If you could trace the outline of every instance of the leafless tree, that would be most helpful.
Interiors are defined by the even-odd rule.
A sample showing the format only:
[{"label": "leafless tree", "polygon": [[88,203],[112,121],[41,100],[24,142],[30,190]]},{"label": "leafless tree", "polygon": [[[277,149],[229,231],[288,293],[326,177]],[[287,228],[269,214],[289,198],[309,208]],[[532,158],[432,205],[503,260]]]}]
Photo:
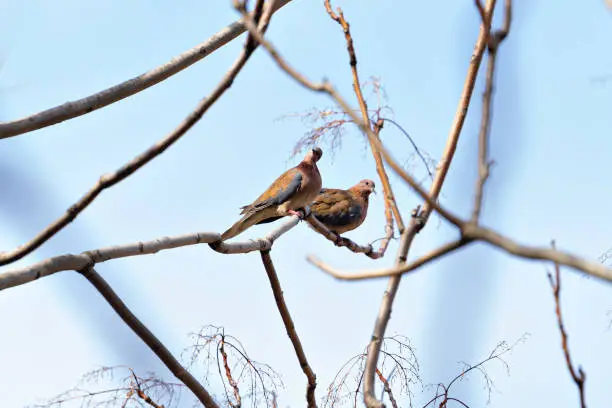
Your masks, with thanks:
[{"label": "leafless tree", "polygon": [[[10,265],[36,250],[72,222],[105,190],[113,187],[155,159],[189,131],[225,93],[258,47],[263,48],[280,69],[306,90],[327,95],[335,106],[305,114],[303,118],[314,121],[316,127],[297,142],[297,150],[330,135],[332,147],[340,147],[343,127],[350,123],[360,130],[373,157],[382,187],[385,207],[385,235],[376,249],[373,244],[358,244],[329,230],[312,215],[306,217],[308,224],[335,245],[374,259],[383,257],[397,229],[400,238],[395,267],[354,272],[340,271],[311,255],[310,262],[337,279],[350,280],[389,278],[366,351],[350,361],[363,366],[359,370],[359,388],[352,389],[353,400],[359,394],[368,408],[384,406],[375,388],[380,383],[392,404],[396,405],[395,395],[400,392],[410,393],[409,385],[419,377],[416,362],[407,345],[408,357],[399,352],[387,353],[386,343],[400,340],[385,335],[397,291],[403,275],[479,240],[514,256],[553,263],[557,271],[556,280],[551,279],[557,304],[557,312],[569,369],[579,388],[583,407],[584,373],[579,369],[576,375],[570,359],[559,307],[560,265],[605,281],[612,282],[612,269],[600,262],[585,259],[555,248],[527,246],[482,225],[480,221],[490,168],[489,145],[497,55],[511,30],[512,0],[505,0],[501,9],[503,21],[499,29],[491,28],[497,1],[475,0],[475,8],[480,16],[480,30],[469,65],[463,89],[449,133],[446,147],[437,161],[421,151],[402,126],[390,117],[392,112],[382,101],[379,81],[370,81],[378,107],[371,109],[364,94],[350,25],[342,10],[324,0],[323,6],[345,40],[356,108],[329,81],[314,82],[300,73],[265,36],[273,14],[291,0],[255,0],[249,12],[246,1],[234,0],[234,7],[243,17],[204,42],[157,68],[90,96],[47,109],[20,119],[0,123],[0,138],[27,137],[28,132],[88,114],[157,84],[200,60],[245,32],[249,34],[235,61],[213,91],[201,100],[174,130],[115,171],[104,175],[75,203],[48,226],[22,245],[0,253],[0,266]],[[306,381],[305,399],[308,407],[317,407],[317,377],[308,360],[270,255],[274,242],[300,222],[297,216],[291,216],[264,238],[243,242],[221,242],[218,232],[198,232],[91,250],[78,254],[59,255],[24,267],[4,269],[0,275],[0,290],[23,285],[58,272],[74,270],[79,272],[104,298],[120,317],[159,358],[179,382],[162,381],[153,376],[141,377],[126,367],[104,368],[86,376],[89,380],[121,370],[125,373],[120,386],[98,393],[77,388],[55,398],[48,405],[59,405],[70,399],[79,398],[94,407],[100,394],[113,405],[146,405],[171,406],[175,391],[186,387],[205,408],[219,407],[223,399],[229,406],[241,406],[243,398],[250,398],[254,404],[276,405],[278,379],[270,368],[250,359],[237,339],[226,335],[222,329],[212,327],[195,335],[191,349],[190,369],[199,363],[201,354],[214,355],[216,363],[225,397],[215,398],[202,381],[195,377],[138,318],[95,269],[96,264],[123,257],[143,255],[188,245],[207,244],[218,253],[231,254],[259,251],[282,320]],[[472,217],[463,219],[440,204],[439,199],[469,109],[482,60],[486,53],[487,63],[478,147],[478,179],[475,184]],[[458,238],[409,262],[409,250],[434,211],[456,228]],[[411,153],[418,156],[431,180],[428,190],[423,186],[428,179],[419,180],[402,166],[385,147],[380,136],[390,124],[409,137]],[[392,171],[424,201],[413,210],[398,204],[387,171]],[[454,402],[467,406],[450,395],[452,385],[470,371],[479,370],[485,362],[467,368],[448,384],[439,386],[431,404],[441,401],[440,408]],[[321,405],[334,405],[339,399],[345,383],[343,379],[329,390]],[[394,362],[397,374],[392,377],[384,368],[389,360]],[[505,351],[497,349],[484,362],[500,358]],[[245,393],[240,384],[246,377],[249,384]]]}]

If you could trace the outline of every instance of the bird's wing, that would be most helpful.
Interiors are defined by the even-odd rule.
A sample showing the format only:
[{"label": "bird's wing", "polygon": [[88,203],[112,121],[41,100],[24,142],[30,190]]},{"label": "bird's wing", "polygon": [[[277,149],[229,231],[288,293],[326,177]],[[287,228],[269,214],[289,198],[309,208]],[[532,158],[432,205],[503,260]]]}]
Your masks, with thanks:
[{"label": "bird's wing", "polygon": [[295,168],[292,168],[278,177],[266,191],[251,204],[243,207],[241,214],[245,214],[251,212],[255,212],[274,205],[279,205],[291,198],[301,187],[303,176],[299,170]]},{"label": "bird's wing", "polygon": [[336,189],[327,189],[324,193],[320,194],[311,205],[311,209],[316,218],[328,226],[345,226],[353,223],[360,219],[362,214],[362,207],[360,203],[352,197],[348,191]]}]

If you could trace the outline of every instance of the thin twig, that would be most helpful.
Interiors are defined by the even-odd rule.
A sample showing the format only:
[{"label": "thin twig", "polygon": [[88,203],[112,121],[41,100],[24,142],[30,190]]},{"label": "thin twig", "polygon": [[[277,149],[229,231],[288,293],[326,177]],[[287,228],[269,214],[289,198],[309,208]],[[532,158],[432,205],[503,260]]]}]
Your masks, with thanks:
[{"label": "thin twig", "polygon": [[612,282],[612,269],[598,262],[590,261],[567,252],[549,248],[523,245],[509,238],[490,229],[469,223],[465,223],[460,229],[462,238],[438,248],[408,264],[397,265],[391,268],[354,272],[345,272],[339,271],[329,266],[311,255],[308,260],[325,271],[340,279],[356,280],[398,275],[411,271],[440,256],[446,251],[451,252],[471,242],[478,241],[486,242],[499,249],[516,256],[535,260],[550,261],[579,271],[607,282]]},{"label": "thin twig", "polygon": [[429,164],[421,152],[417,145],[407,131],[396,121],[392,119],[384,117],[379,118],[385,122],[389,122],[398,128],[400,132],[404,134],[409,141],[415,151],[422,161],[424,165],[429,176],[433,178],[434,176],[429,166]]},{"label": "thin twig", "polygon": [[[155,408],[164,408],[164,406],[159,404],[158,404],[154,401],[141,389],[140,382],[137,376],[134,371],[130,368],[131,373],[133,378],[136,385],[136,395],[146,403],[151,406]],[[129,402],[129,398],[126,398],[125,403]]]},{"label": "thin twig", "polygon": [[[59,218],[42,231],[30,241],[10,251],[0,253],[0,266],[8,264],[20,259],[40,246],[71,222],[104,190],[122,181],[162,153],[180,138],[198,122],[207,111],[231,86],[235,78],[245,65],[258,44],[253,45],[250,34],[239,56],[224,77],[210,95],[201,100],[197,106],[182,122],[179,126],[164,138],[136,157],[112,173],[101,176],[97,183]],[[245,15],[253,22],[249,15],[244,11]]]},{"label": "thin twig", "polygon": [[[163,81],[203,59],[230,42],[246,31],[242,20],[238,20],[219,31],[205,41],[190,49],[176,56],[169,61],[157,67],[138,76],[104,90],[78,100],[68,102],[16,120],[5,122],[0,122],[0,139],[7,138],[53,125],[91,112],[136,94]],[[292,0],[276,0],[274,5],[273,12],[287,4]]]},{"label": "thin twig", "polygon": [[125,323],[156,355],[172,373],[174,376],[186,385],[206,408],[220,408],[201,383],[186,370],[155,335],[131,312],[127,306],[104,279],[97,273],[93,267],[89,267],[79,271],[96,289],[104,298]]},{"label": "thin twig", "polygon": [[378,368],[376,368],[376,373],[381,381],[384,385],[384,391],[387,392],[393,408],[398,408],[397,402],[396,401],[393,395],[392,390],[389,383]]},{"label": "thin twig", "polygon": [[380,278],[400,275],[406,273],[413,271],[439,258],[465,246],[473,241],[465,239],[459,239],[443,245],[414,260],[411,263],[403,264],[399,267],[376,270],[371,270],[352,272],[345,272],[337,270],[315,257],[311,255],[307,257],[308,261],[325,272],[338,279],[343,280],[358,280]]},{"label": "thin twig", "polygon": [[228,401],[232,407],[236,408],[240,408],[242,403],[238,385],[234,379],[231,372],[228,362],[228,358],[227,354],[224,349],[225,341],[225,336],[222,334],[219,349],[223,359],[223,363],[225,370],[226,376],[231,387],[233,388],[234,396],[236,400],[236,404],[232,404],[232,403]]},{"label": "thin twig", "polygon": [[[362,92],[357,67],[357,60],[349,24],[345,18],[341,9],[337,7],[337,14],[333,11],[329,0],[325,0],[324,3],[329,16],[342,27],[346,41],[353,81],[353,88],[358,101],[361,112],[364,125],[367,129],[372,129],[369,118],[367,105]],[[404,231],[404,224],[399,211],[389,180],[388,176],[385,170],[382,158],[380,153],[374,144],[370,140],[370,146],[375,160],[377,172],[382,183],[383,188],[386,212],[393,212],[400,234]],[[373,133],[378,140],[379,134],[384,122],[380,121],[374,125]],[[391,219],[391,229],[393,228]],[[389,218],[387,222],[389,225]]]},{"label": "thin twig", "polygon": [[288,308],[284,299],[283,292],[268,249],[260,252],[263,264],[269,279],[276,303],[289,337],[295,350],[300,366],[307,378],[308,383],[307,386],[306,397],[308,408],[316,408],[315,390],[316,386],[316,376],[313,371],[308,362]]},{"label": "thin twig", "polygon": [[[474,205],[471,222],[478,223],[482,207],[485,183],[489,176],[491,162],[489,163],[488,154],[491,124],[491,116],[493,96],[493,87],[497,57],[497,52],[500,45],[507,36],[510,28],[512,8],[511,0],[505,0],[505,6],[504,21],[501,30],[497,30],[493,35],[487,34],[488,38],[488,59],[485,90],[483,94],[483,99],[481,125],[479,135],[478,162],[478,177],[476,184],[474,199]],[[475,0],[481,15],[483,26],[490,28],[490,18],[489,14],[485,12],[479,0]]]},{"label": "thin twig", "polygon": [[[555,310],[557,318],[557,322],[561,336],[561,343],[567,367],[572,378],[578,388],[581,408],[586,408],[585,396],[584,391],[584,386],[586,375],[582,368],[579,365],[577,372],[572,362],[568,344],[568,336],[564,324],[561,309],[560,293],[561,287],[561,282],[560,267],[558,263],[554,263],[555,273],[554,279],[550,271],[547,275],[552,289],[555,302]],[[553,240],[552,247],[555,248],[555,244]]]}]

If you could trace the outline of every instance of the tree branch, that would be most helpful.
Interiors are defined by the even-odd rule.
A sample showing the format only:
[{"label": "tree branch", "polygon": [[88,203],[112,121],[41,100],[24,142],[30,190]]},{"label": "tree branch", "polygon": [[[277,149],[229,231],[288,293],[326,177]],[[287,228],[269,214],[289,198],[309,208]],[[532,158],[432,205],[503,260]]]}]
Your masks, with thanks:
[{"label": "tree branch", "polygon": [[[131,96],[157,84],[174,75],[206,57],[236,38],[246,30],[242,20],[238,20],[222,29],[205,41],[175,57],[162,65],[131,79],[84,98],[68,102],[40,112],[16,120],[5,122],[0,122],[0,139],[7,138],[56,124],[66,120],[81,116]],[[275,0],[272,12],[276,11],[292,0]]]},{"label": "tree branch", "polygon": [[526,246],[490,229],[470,223],[465,223],[460,227],[461,239],[454,241],[434,250],[409,264],[396,265],[392,268],[354,272],[345,272],[339,271],[322,262],[315,257],[309,256],[308,260],[315,265],[337,278],[347,280],[357,280],[399,275],[416,269],[433,260],[438,258],[446,253],[451,252],[471,242],[478,241],[486,242],[510,254],[530,259],[554,262],[577,270],[608,282],[612,282],[612,269],[598,262],[590,261],[567,252],[549,248]]},{"label": "tree branch", "polygon": [[93,267],[87,267],[79,272],[93,285],[125,323],[156,355],[172,373],[174,376],[186,385],[206,408],[220,408],[200,382],[198,382],[178,361],[153,333],[134,315],[106,281],[97,273]]},{"label": "tree branch", "polygon": [[[392,237],[385,237],[378,251],[374,251],[371,244],[365,245],[367,246],[360,245],[351,240],[331,231],[314,216],[310,215],[306,220],[311,228],[325,237],[339,247],[345,247],[355,253],[363,253],[367,256],[373,259],[377,259],[383,256],[389,241]],[[393,232],[392,227],[391,229],[391,235]]]},{"label": "tree branch", "polygon": [[[560,297],[561,283],[560,268],[558,263],[554,263],[555,273],[555,279],[550,272],[547,275],[552,289],[555,302],[555,310],[557,318],[557,322],[561,336],[561,343],[567,366],[570,374],[579,390],[580,404],[581,408],[586,408],[586,405],[584,391],[584,386],[586,375],[580,366],[577,373],[575,369],[574,369],[568,345],[568,336],[564,326],[561,310]],[[554,240],[551,247],[555,248]]]},{"label": "tree branch", "polygon": [[225,343],[225,337],[226,336],[222,335],[219,347],[220,353],[222,354],[223,364],[225,371],[227,379],[229,383],[233,390],[234,396],[236,400],[236,404],[232,404],[228,397],[228,402],[232,408],[240,408],[242,403],[242,402],[238,385],[232,376],[230,368],[228,362],[228,357],[224,347]]},{"label": "tree branch", "polygon": [[162,250],[207,243],[216,251],[227,254],[244,253],[270,249],[274,241],[297,224],[299,220],[297,216],[293,216],[263,238],[243,242],[225,243],[219,244],[220,234],[215,232],[201,232],[168,237],[163,237],[148,241],[112,246],[86,251],[79,254],[67,254],[49,258],[25,267],[11,270],[0,274],[0,290],[22,285],[61,271],[77,270],[114,259],[141,255],[154,254]]},{"label": "tree branch", "polygon": [[[362,92],[357,67],[357,60],[349,24],[345,18],[340,7],[337,8],[337,14],[333,11],[329,0],[325,0],[324,3],[329,16],[341,26],[343,30],[347,46],[347,51],[349,55],[349,63],[351,68],[353,83],[353,88],[359,104],[364,125],[367,129],[372,129],[368,113],[368,107]],[[370,145],[375,162],[377,171],[383,187],[385,208],[385,212],[387,216],[387,225],[390,225],[392,237],[393,222],[389,213],[393,212],[400,234],[404,231],[404,224],[399,211],[383,162],[381,155],[374,144],[370,140]],[[383,126],[383,120],[379,120],[374,126],[374,133],[376,138],[380,140],[379,133]]]},{"label": "tree branch", "polygon": [[263,238],[241,242],[226,242],[218,240],[209,244],[210,248],[220,253],[227,254],[247,253],[255,251],[271,250],[274,241],[297,225],[301,219],[296,215],[294,215],[286,218],[290,218]]},{"label": "tree branch", "polygon": [[[8,264],[20,259],[40,246],[71,222],[104,190],[122,181],[162,153],[180,138],[199,121],[207,111],[231,86],[235,78],[242,69],[258,45],[253,45],[250,34],[239,56],[221,81],[209,96],[201,100],[197,106],[183,121],[177,128],[157,143],[112,173],[101,176],[97,183],[59,218],[42,231],[30,241],[10,251],[0,253],[0,266]],[[244,9],[244,15],[249,16]]]},{"label": "tree branch", "polygon": [[[488,178],[491,164],[488,159],[488,147],[490,135],[492,99],[494,78],[497,58],[497,52],[500,45],[507,36],[510,28],[512,12],[511,0],[505,0],[505,7],[504,20],[502,29],[495,32],[492,36],[488,32],[488,60],[485,90],[483,94],[483,100],[481,124],[479,135],[478,172],[479,175],[476,184],[474,202],[474,207],[471,221],[478,224],[482,206],[484,190],[484,186]],[[475,0],[481,15],[483,25],[490,30],[490,15],[485,12],[479,0]]]},{"label": "tree branch", "polygon": [[314,256],[308,256],[307,260],[315,266],[334,277],[341,280],[360,280],[396,276],[413,271],[439,258],[467,245],[473,241],[466,239],[459,239],[446,244],[418,258],[407,264],[405,263],[398,267],[376,270],[370,270],[354,272],[346,272],[340,271],[323,262]]},{"label": "tree branch", "polygon": [[285,302],[282,289],[271,258],[268,250],[260,252],[263,264],[269,279],[278,309],[281,315],[282,319],[299,361],[301,367],[308,380],[306,395],[307,404],[308,408],[316,408],[315,390],[316,386],[316,376],[313,371],[308,362],[287,306]]},{"label": "tree branch", "polygon": [[376,373],[383,384],[384,386],[384,391],[387,392],[393,408],[397,408],[398,406],[396,401],[393,395],[392,390],[388,381],[383,375],[381,371],[377,368],[376,369]]}]

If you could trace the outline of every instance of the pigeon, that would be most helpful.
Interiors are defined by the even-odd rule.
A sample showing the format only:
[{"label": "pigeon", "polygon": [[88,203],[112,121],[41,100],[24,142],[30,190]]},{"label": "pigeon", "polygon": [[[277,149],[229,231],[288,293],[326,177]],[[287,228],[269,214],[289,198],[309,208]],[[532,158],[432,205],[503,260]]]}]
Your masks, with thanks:
[{"label": "pigeon", "polygon": [[321,189],[320,193],[309,206],[313,215],[327,227],[331,231],[339,235],[355,229],[361,225],[365,219],[367,215],[369,196],[373,191],[375,194],[375,183],[371,180],[365,179],[347,190],[326,188]]},{"label": "pigeon", "polygon": [[322,179],[316,164],[323,154],[321,148],[315,147],[309,151],[298,165],[288,170],[276,179],[265,192],[261,195],[251,204],[241,207],[243,217],[222,234],[221,240],[224,241],[238,235],[254,225],[273,221],[285,216],[294,215],[303,216],[295,210],[303,209],[306,215],[306,208],[318,194],[322,187]]}]

